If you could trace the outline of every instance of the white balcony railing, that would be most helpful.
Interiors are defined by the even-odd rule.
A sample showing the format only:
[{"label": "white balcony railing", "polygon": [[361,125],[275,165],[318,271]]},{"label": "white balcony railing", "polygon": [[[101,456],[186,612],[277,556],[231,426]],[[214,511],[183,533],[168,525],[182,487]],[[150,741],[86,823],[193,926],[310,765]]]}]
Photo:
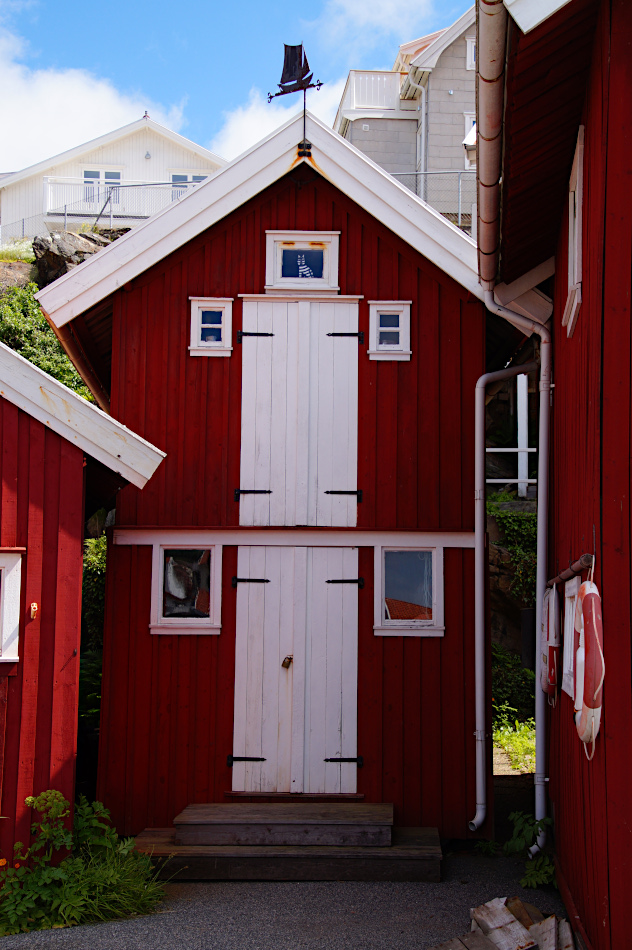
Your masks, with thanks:
[{"label": "white balcony railing", "polygon": [[400,98],[401,74],[393,71],[361,70],[352,70],[350,72],[334,125],[335,129],[339,130],[339,121],[348,111],[370,109],[398,112],[403,108],[408,108],[407,104],[402,104]]},{"label": "white balcony railing", "polygon": [[125,181],[116,184],[97,180],[93,182],[80,179],[46,177],[44,181],[44,215],[63,218],[65,222],[74,218],[100,218],[106,221],[126,219],[133,220],[146,218],[168,206],[198,184],[198,182],[153,182]]}]

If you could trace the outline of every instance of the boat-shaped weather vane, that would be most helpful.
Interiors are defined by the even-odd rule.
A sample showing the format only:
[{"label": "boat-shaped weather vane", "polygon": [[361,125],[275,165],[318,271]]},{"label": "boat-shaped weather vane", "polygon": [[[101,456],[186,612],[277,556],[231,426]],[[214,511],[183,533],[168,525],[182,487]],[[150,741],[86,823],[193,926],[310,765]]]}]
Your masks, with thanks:
[{"label": "boat-shaped weather vane", "polygon": [[302,44],[298,45],[290,45],[284,44],[284,64],[278,92],[274,94],[268,93],[268,104],[275,97],[302,91],[303,95],[303,140],[299,145],[299,156],[311,156],[311,144],[306,141],[305,127],[306,105],[306,90],[314,88],[319,91],[323,84],[320,80],[312,82],[313,76]]}]

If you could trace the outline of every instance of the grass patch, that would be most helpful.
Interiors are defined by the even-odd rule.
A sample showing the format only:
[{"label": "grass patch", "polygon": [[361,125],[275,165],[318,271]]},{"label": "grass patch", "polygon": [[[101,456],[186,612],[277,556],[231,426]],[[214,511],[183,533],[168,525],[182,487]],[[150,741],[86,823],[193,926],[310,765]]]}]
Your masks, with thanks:
[{"label": "grass patch", "polygon": [[31,263],[35,263],[35,257],[32,245],[32,241],[28,239],[24,239],[7,242],[6,244],[0,244],[0,262],[4,262],[21,261]]},{"label": "grass patch", "polygon": [[508,720],[493,726],[493,742],[495,747],[499,748],[509,756],[512,768],[525,772],[535,772],[535,744],[536,740],[535,721],[531,718],[525,721],[514,720],[512,724]]}]

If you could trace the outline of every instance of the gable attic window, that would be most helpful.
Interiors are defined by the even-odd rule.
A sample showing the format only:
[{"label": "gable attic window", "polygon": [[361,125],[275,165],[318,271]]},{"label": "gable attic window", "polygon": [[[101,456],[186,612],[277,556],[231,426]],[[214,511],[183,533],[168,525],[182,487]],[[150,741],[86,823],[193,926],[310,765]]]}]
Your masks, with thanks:
[{"label": "gable attic window", "polygon": [[21,580],[21,567],[22,555],[18,553],[10,553],[0,552],[0,663],[16,662],[18,659]]},{"label": "gable attic window", "polygon": [[191,307],[191,340],[189,348],[190,356],[230,356],[232,352],[232,304],[233,298],[214,298],[190,297]]},{"label": "gable attic window", "polygon": [[386,360],[409,361],[411,356],[410,341],[410,309],[411,301],[369,301],[369,346],[368,353],[370,360]]},{"label": "gable attic window", "polygon": [[162,545],[157,543],[153,545],[150,629],[153,634],[219,634],[221,626],[221,573],[222,545],[208,545],[197,548],[182,544],[173,543]]},{"label": "gable attic window", "polygon": [[425,636],[438,637],[444,635],[443,603],[443,549],[440,545],[427,548],[399,546],[384,546],[377,544],[375,548],[375,587],[374,634],[381,636]]},{"label": "gable attic window", "polygon": [[468,36],[466,39],[466,70],[476,70],[476,36]]},{"label": "gable attic window", "polygon": [[567,327],[567,336],[572,337],[582,300],[582,225],[583,179],[584,126],[580,126],[569,185],[568,206],[568,295],[562,319],[562,325]]},{"label": "gable attic window", "polygon": [[265,289],[266,293],[292,293],[306,291],[312,294],[320,292],[330,295],[338,292],[338,268],[339,232],[270,231],[266,231],[266,276]]}]

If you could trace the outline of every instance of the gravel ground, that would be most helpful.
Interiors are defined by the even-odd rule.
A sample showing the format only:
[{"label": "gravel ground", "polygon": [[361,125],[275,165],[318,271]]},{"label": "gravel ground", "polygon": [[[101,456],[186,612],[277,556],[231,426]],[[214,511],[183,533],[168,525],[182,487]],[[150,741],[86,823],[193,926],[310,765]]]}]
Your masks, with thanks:
[{"label": "gravel ground", "polygon": [[123,921],[0,938],[0,950],[46,950],[65,947],[79,950],[284,950],[425,950],[469,930],[469,909],[497,896],[519,896],[535,904],[544,913],[566,914],[558,894],[551,889],[523,891],[518,884],[523,866],[518,860],[502,857],[484,858],[471,853],[447,853],[443,865],[443,880],[440,884],[351,882],[234,882],[169,884],[166,899],[159,914]]}]

